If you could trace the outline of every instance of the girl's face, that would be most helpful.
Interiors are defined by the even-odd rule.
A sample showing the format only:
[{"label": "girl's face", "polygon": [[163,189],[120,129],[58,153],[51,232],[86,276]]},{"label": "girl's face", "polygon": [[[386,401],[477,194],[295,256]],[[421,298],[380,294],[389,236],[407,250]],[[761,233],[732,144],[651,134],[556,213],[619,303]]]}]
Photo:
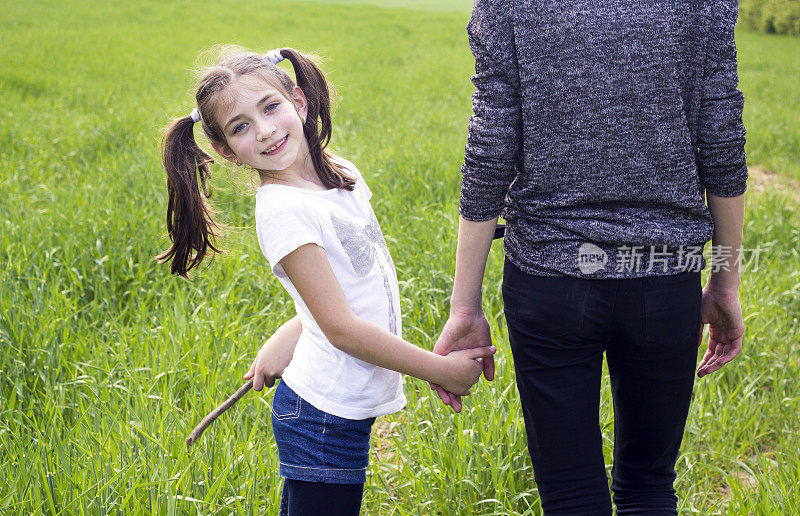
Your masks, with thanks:
[{"label": "girl's face", "polygon": [[307,101],[301,89],[295,86],[290,99],[258,76],[242,76],[234,80],[224,93],[231,95],[231,101],[222,106],[217,114],[228,145],[213,145],[224,158],[234,162],[239,161],[259,171],[268,171],[276,178],[287,179],[304,172],[306,167],[314,168],[309,157],[308,145],[303,132],[303,125],[307,112]]}]

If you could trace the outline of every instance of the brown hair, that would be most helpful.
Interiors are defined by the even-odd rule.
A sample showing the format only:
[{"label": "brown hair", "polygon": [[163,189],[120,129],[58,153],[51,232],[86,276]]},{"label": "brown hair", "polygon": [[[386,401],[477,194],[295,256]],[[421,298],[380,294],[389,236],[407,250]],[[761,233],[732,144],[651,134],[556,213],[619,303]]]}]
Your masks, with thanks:
[{"label": "brown hair", "polygon": [[[194,138],[192,117],[186,116],[172,121],[165,131],[161,143],[162,162],[167,174],[167,186],[169,195],[167,211],[167,230],[172,243],[171,248],[157,257],[160,263],[170,262],[170,273],[186,277],[189,270],[199,265],[206,255],[223,252],[215,245],[216,230],[221,227],[214,218],[215,213],[206,200],[211,194],[209,165],[214,163],[213,158],[199,147]],[[326,187],[353,190],[355,181],[342,166],[334,162],[326,148],[332,134],[330,104],[331,88],[312,57],[290,48],[282,48],[279,53],[293,65],[297,85],[305,94],[308,104],[308,112],[303,128],[313,166],[321,181]],[[197,87],[195,95],[204,133],[215,145],[228,146],[220,124],[215,118],[219,103],[225,101],[221,94],[235,78],[247,75],[258,75],[289,98],[295,85],[288,74],[272,63],[266,55],[246,51],[238,47],[220,47],[216,64],[205,69]]]}]

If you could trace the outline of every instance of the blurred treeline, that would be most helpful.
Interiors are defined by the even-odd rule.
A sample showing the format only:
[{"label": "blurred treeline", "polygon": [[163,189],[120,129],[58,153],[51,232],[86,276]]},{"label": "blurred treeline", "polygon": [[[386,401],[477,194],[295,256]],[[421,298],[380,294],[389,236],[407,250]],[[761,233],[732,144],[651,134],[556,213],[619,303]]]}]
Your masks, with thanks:
[{"label": "blurred treeline", "polygon": [[749,28],[768,33],[800,35],[800,0],[739,0],[740,10],[740,22]]}]

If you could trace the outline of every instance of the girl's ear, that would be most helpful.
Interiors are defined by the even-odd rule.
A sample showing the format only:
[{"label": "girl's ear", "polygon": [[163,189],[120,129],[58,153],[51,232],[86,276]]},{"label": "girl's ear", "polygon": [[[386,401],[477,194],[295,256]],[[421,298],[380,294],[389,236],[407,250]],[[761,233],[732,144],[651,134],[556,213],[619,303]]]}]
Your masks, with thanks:
[{"label": "girl's ear", "polygon": [[228,146],[224,144],[220,144],[212,142],[212,146],[217,153],[225,159],[233,163],[240,164],[238,158]]},{"label": "girl's ear", "polygon": [[308,102],[306,97],[303,91],[298,86],[294,86],[292,93],[292,101],[295,105],[297,111],[303,123],[305,123],[308,111]]}]

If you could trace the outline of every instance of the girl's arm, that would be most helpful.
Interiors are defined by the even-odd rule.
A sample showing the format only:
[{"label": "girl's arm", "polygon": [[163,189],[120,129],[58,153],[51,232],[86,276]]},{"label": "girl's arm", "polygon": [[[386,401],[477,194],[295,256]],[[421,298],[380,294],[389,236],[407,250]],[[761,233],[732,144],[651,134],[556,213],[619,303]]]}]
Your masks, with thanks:
[{"label": "girl's arm", "polygon": [[383,328],[356,315],[352,310],[331,268],[323,248],[313,244],[305,244],[283,258],[280,263],[287,275],[305,303],[320,328],[333,346],[355,357],[375,365],[435,383],[454,393],[465,395],[473,384],[477,382],[483,367],[482,362],[478,359],[491,356],[496,349],[487,346],[441,356],[413,345]]},{"label": "girl's arm", "polygon": [[298,340],[302,331],[302,327],[299,318],[295,316],[280,326],[275,332],[263,345],[259,351],[250,368],[244,376],[245,379],[253,378],[253,390],[260,391],[264,386],[272,388],[276,379],[281,377],[283,371],[291,360]]}]

